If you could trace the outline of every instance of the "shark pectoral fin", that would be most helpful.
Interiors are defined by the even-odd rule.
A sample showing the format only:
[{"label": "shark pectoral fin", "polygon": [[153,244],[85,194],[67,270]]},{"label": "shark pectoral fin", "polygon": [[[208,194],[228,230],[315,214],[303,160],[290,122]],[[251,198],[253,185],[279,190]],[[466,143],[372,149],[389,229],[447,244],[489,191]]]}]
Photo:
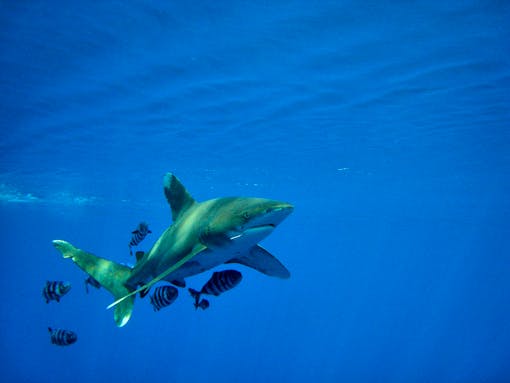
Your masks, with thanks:
[{"label": "shark pectoral fin", "polygon": [[167,173],[164,177],[164,193],[170,206],[172,214],[172,218],[175,223],[179,216],[191,206],[195,203],[195,201],[188,192],[179,180],[171,173]]},{"label": "shark pectoral fin", "polygon": [[123,327],[129,320],[131,316],[134,304],[135,296],[131,296],[119,304],[115,308],[114,315],[114,319],[118,327]]},{"label": "shark pectoral fin", "polygon": [[244,254],[228,261],[225,263],[238,263],[254,269],[266,275],[285,279],[290,277],[290,273],[282,263],[265,249],[258,245],[251,248],[247,254]]},{"label": "shark pectoral fin", "polygon": [[191,252],[177,262],[164,272],[159,275],[146,284],[133,291],[112,303],[106,308],[109,309],[118,305],[118,304],[131,297],[143,290],[150,289],[154,284],[167,277],[171,273],[180,267],[185,263],[202,251],[207,250],[207,246],[200,243],[195,245]]}]

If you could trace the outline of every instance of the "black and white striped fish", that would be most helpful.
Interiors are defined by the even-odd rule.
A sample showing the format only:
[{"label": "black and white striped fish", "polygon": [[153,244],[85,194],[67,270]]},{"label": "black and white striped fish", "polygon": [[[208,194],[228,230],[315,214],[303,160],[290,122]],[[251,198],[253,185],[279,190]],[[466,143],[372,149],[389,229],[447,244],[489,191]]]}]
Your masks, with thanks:
[{"label": "black and white striped fish", "polygon": [[98,289],[102,286],[101,285],[96,279],[91,276],[90,276],[86,279],[85,280],[85,288],[87,295],[89,292],[88,285],[90,285],[95,288]]},{"label": "black and white striped fish", "polygon": [[69,292],[71,288],[71,283],[67,282],[59,281],[47,281],[45,286],[43,289],[42,294],[45,299],[47,304],[52,300],[60,301],[60,298]]},{"label": "black and white striped fish", "polygon": [[158,311],[162,308],[166,307],[173,303],[178,297],[178,291],[175,287],[166,285],[168,286],[161,286],[156,288],[150,298],[154,311]]},{"label": "black and white striped fish", "polygon": [[138,245],[149,233],[153,233],[149,230],[148,224],[145,222],[140,222],[136,229],[132,232],[132,236],[128,246],[129,246],[130,251],[130,255],[133,255],[132,251],[132,247]]},{"label": "black and white striped fish", "polygon": [[200,291],[189,288],[189,292],[195,300],[194,305],[196,309],[199,308],[205,309],[209,307],[209,302],[204,299],[200,300],[200,296],[203,294],[218,296],[222,293],[231,289],[238,285],[242,279],[242,275],[239,271],[233,270],[224,270],[226,271],[214,272],[211,278],[204,285]]},{"label": "black and white striped fish", "polygon": [[77,340],[77,335],[73,331],[61,329],[52,329],[51,327],[47,327],[50,334],[51,343],[60,346],[66,346],[75,343]]}]

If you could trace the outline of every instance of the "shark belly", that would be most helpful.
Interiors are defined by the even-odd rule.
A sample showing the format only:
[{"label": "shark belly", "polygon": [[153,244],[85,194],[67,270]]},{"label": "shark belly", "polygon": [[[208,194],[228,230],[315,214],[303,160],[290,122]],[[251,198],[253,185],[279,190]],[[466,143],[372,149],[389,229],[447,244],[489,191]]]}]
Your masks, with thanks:
[{"label": "shark belly", "polygon": [[207,250],[203,251],[184,264],[179,268],[167,276],[164,280],[171,281],[178,279],[183,279],[191,276],[196,275],[249,253],[251,249],[274,230],[274,227],[270,225],[263,225],[245,230],[241,233],[231,233],[229,240],[224,246],[210,246]]}]

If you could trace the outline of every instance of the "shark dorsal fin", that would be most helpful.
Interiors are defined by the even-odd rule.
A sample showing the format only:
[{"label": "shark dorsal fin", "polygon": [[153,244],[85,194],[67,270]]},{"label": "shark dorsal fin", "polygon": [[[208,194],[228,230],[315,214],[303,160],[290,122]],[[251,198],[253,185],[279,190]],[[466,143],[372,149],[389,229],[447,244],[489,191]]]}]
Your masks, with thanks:
[{"label": "shark dorsal fin", "polygon": [[179,180],[171,173],[167,173],[164,178],[164,192],[171,209],[172,213],[172,218],[175,223],[179,216],[195,203],[195,201],[188,192]]}]

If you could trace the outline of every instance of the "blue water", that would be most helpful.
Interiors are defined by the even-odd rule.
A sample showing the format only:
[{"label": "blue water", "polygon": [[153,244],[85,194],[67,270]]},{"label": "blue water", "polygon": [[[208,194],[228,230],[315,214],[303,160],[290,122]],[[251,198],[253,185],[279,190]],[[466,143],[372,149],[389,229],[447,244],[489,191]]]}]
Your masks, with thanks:
[{"label": "blue water", "polygon": [[[11,382],[237,382],[510,382],[510,199],[510,4],[506,1],[396,2],[368,1],[174,2],[156,1],[119,2],[1,2],[0,9],[0,207],[2,266],[0,270],[2,381]],[[142,220],[148,221],[153,232],[140,246],[147,250],[172,221],[162,190],[162,176],[173,171],[198,201],[237,194],[291,201],[296,209],[262,244],[293,273],[289,280],[274,279],[239,265],[244,279],[238,287],[211,301],[211,309],[195,312],[185,289],[173,305],[155,314],[147,299],[137,299],[131,321],[124,328],[116,328],[111,311],[104,308],[114,300],[104,289],[86,294],[83,287],[84,273],[57,253],[50,241],[63,238],[83,249],[119,262],[134,262],[127,249],[131,231]],[[45,304],[40,293],[47,279],[71,280],[74,289],[59,303]],[[79,342],[66,348],[50,344],[47,326],[73,329]],[[188,285],[200,287],[211,273],[189,278]]]}]

